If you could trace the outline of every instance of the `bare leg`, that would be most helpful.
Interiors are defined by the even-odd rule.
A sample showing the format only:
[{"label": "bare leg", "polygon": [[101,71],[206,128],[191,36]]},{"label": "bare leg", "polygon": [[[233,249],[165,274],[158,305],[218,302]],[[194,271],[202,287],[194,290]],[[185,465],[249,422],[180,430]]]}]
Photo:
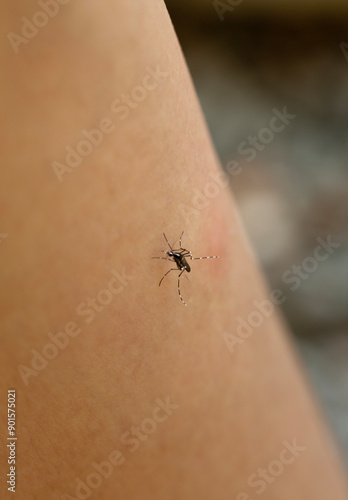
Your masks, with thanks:
[{"label": "bare leg", "polygon": [[[269,297],[239,223],[233,198],[226,187],[202,210],[196,210],[192,202],[196,188],[202,192],[219,168],[178,43],[162,0],[57,2],[59,12],[15,53],[6,34],[21,30],[22,18],[32,18],[38,9],[37,1],[1,1],[0,20],[2,30],[0,96],[4,119],[1,137],[2,164],[0,231],[9,235],[1,244],[1,303],[3,308],[0,352],[1,436],[6,436],[5,418],[7,389],[15,387],[18,399],[18,487],[15,500],[82,499],[82,482],[92,499],[179,500],[342,500],[347,498],[341,462],[308,388],[281,319],[275,311],[242,338],[238,336],[241,322]],[[191,272],[190,307],[184,308],[167,286],[158,293],[159,264],[150,260],[162,238],[161,233],[180,234],[184,228],[188,247],[197,249],[198,255],[217,255],[222,257]],[[279,471],[279,463],[284,472],[261,482],[267,489],[259,495],[253,482],[261,469]],[[103,141],[86,156],[79,155],[89,134]],[[295,439],[300,451],[284,449],[284,441],[292,447]]]}]

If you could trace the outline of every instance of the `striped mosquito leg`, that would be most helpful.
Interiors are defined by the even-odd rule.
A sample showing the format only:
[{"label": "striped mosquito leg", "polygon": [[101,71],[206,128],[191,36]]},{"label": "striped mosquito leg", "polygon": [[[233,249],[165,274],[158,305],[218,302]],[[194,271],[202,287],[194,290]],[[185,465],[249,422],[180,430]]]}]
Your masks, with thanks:
[{"label": "striped mosquito leg", "polygon": [[202,257],[196,258],[198,257],[192,257],[191,255],[191,260],[195,260],[210,259],[221,258],[218,256],[210,256]]},{"label": "striped mosquito leg", "polygon": [[182,247],[182,237],[184,233],[184,231],[183,231],[180,236],[180,238],[179,243],[181,249]]},{"label": "striped mosquito leg", "polygon": [[178,276],[178,291],[180,299],[185,306],[187,306],[187,305],[183,299],[181,295],[180,286],[180,278],[183,273],[185,270],[186,269],[182,270]]}]

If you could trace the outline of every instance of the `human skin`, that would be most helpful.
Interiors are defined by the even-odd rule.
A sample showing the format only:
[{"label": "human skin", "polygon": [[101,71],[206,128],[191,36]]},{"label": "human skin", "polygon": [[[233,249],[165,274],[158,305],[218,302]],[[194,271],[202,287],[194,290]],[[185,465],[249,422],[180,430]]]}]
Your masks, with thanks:
[{"label": "human skin", "polygon": [[[122,452],[123,462],[91,492],[91,498],[211,500],[247,500],[255,498],[271,500],[344,500],[347,496],[340,459],[313,400],[279,314],[274,312],[242,343],[229,350],[225,334],[236,334],[237,317],[246,319],[255,309],[255,303],[269,297],[243,232],[229,187],[222,187],[199,209],[192,209],[197,191],[203,192],[220,171],[179,46],[162,0],[79,2],[62,5],[57,15],[15,54],[6,33],[20,31],[22,15],[31,18],[38,9],[37,3],[27,0],[18,4],[6,0],[1,4],[2,62],[0,99],[5,120],[0,140],[2,154],[0,231],[9,235],[0,244],[1,260],[2,347],[0,355],[1,407],[5,416],[7,389],[17,390],[17,500],[76,498],[77,477],[84,481],[95,471],[93,463],[106,462],[113,451]],[[162,235],[163,231],[173,243],[184,229],[183,246],[197,256],[219,255],[220,259],[191,261],[190,283],[182,275],[181,290],[188,307],[181,303],[177,289],[177,271],[172,271],[158,288],[159,280],[173,263],[151,259],[168,249]],[[95,129],[104,118],[114,127],[80,164],[59,178],[51,163],[65,163],[66,145],[76,148],[83,130]],[[259,495],[249,477],[279,458],[285,444],[295,440],[302,451],[281,473],[266,480],[267,488]],[[79,326],[78,335],[68,337],[69,343],[41,369],[29,373],[34,351],[42,352],[55,334],[72,322]],[[158,65],[161,72],[156,87],[154,78],[141,103],[131,101],[127,118],[110,110],[114,101],[144,85],[144,77]],[[112,282],[111,301],[89,315],[80,315],[88,298],[107,297],[104,292],[113,277],[112,269],[130,277]],[[127,433],[137,433],[135,450],[120,440]],[[174,407],[169,416],[155,408],[168,398]],[[6,436],[5,420],[1,419],[1,436]],[[157,414],[155,428],[147,419]],[[138,434],[137,425],[152,431]]]}]

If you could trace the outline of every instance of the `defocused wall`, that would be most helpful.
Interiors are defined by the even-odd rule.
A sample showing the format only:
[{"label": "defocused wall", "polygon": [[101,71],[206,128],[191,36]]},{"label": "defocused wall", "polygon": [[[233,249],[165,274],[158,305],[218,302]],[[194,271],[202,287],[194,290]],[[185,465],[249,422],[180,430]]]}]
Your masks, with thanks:
[{"label": "defocused wall", "polygon": [[[239,161],[242,170],[230,182],[250,239],[268,280],[270,288],[280,288],[287,297],[283,310],[328,415],[348,459],[348,132],[348,1],[298,0],[244,0],[232,11],[226,11],[224,21],[220,20],[213,1],[199,0],[167,0],[167,5],[184,52],[222,167],[226,169],[230,161]],[[270,123],[275,109],[284,109],[297,117],[252,155],[245,155],[245,143],[249,136],[257,136]],[[337,246],[324,262],[312,261],[319,239],[326,241],[330,238]],[[310,272],[305,271],[295,287],[296,267],[304,265]]]},{"label": "defocused wall", "polygon": [[276,17],[280,16],[286,18],[290,17],[327,16],[339,18],[342,16],[348,16],[348,2],[345,0],[251,0],[185,0],[185,2],[178,2],[178,0],[166,0],[166,4],[171,8],[190,10],[202,15],[209,16],[212,10],[221,8],[223,10],[224,3],[228,7],[235,7],[235,13],[241,16],[245,15],[250,16],[266,17],[271,16]]}]

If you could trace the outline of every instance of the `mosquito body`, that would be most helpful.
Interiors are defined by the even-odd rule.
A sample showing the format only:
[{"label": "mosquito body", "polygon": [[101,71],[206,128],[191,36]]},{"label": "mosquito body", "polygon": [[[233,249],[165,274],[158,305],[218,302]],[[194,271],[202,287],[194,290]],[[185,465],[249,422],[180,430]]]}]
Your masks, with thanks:
[{"label": "mosquito body", "polygon": [[186,255],[187,257],[191,254],[189,253],[185,254],[181,253],[178,251],[170,251],[166,254],[170,257],[172,257],[177,266],[179,270],[185,270],[188,272],[192,271],[191,270],[190,266],[188,263],[186,259]]},{"label": "mosquito body", "polygon": [[169,269],[160,280],[159,285],[160,286],[164,278],[172,271],[179,271],[178,280],[178,292],[180,299],[185,306],[187,306],[181,295],[180,286],[180,278],[184,272],[191,272],[191,268],[186,259],[197,260],[215,258],[220,258],[217,256],[211,256],[195,258],[190,251],[182,247],[182,237],[184,233],[183,231],[180,236],[179,245],[179,249],[173,249],[164,233],[162,233],[168,245],[170,250],[166,250],[162,251],[168,256],[164,257],[152,257],[155,259],[159,259],[168,260],[175,263],[177,267]]}]

